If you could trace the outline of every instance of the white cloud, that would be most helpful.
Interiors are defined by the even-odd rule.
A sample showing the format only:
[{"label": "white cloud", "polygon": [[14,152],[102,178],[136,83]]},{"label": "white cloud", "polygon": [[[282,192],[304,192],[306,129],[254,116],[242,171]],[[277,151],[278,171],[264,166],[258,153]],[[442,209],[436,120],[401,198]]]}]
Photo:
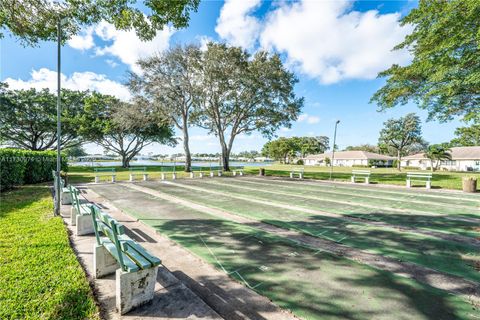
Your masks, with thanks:
[{"label": "white cloud", "polygon": [[267,18],[260,39],[262,47],[286,53],[288,62],[298,67],[300,71],[326,84],[338,82],[345,79],[370,79],[375,78],[378,72],[388,67],[393,63],[406,63],[410,58],[406,51],[392,52],[392,48],[403,40],[404,36],[410,31],[411,27],[400,27],[398,21],[400,13],[382,14],[375,10],[364,12],[352,11],[352,1],[340,0],[338,1],[304,1],[292,3],[285,2],[271,12]]},{"label": "white cloud", "polygon": [[[73,90],[86,90],[97,91],[104,94],[113,95],[123,100],[127,100],[131,97],[128,89],[118,82],[108,79],[105,75],[92,72],[75,72],[69,78],[62,73],[61,78],[62,87]],[[44,68],[31,71],[31,79],[27,80],[7,78],[4,81],[8,83],[10,89],[23,89],[34,88],[38,90],[45,88],[55,91],[57,87],[57,72]]]},{"label": "white cloud", "polygon": [[297,122],[305,122],[309,124],[315,124],[320,122],[320,118],[318,116],[314,116],[304,113],[299,116]]},{"label": "white cloud", "polygon": [[260,5],[261,1],[259,0],[227,0],[223,6],[220,13],[215,30],[219,36],[230,44],[236,46],[240,46],[249,49],[254,46],[258,38],[261,28],[261,24],[258,19],[250,15],[249,14]]},{"label": "white cloud", "polygon": [[156,36],[150,41],[145,42],[140,40],[133,30],[128,31],[118,30],[111,24],[104,22],[102,22],[95,27],[95,32],[103,41],[112,41],[112,44],[102,47],[96,47],[96,51],[97,55],[111,55],[119,58],[124,63],[130,66],[131,69],[136,72],[141,72],[136,64],[139,59],[150,56],[154,53],[163,51],[168,49],[170,37],[172,36],[175,31],[174,28],[167,26],[162,30],[158,31]]},{"label": "white cloud", "polygon": [[117,67],[118,65],[118,63],[111,59],[106,59],[107,64],[111,66],[113,68]]},{"label": "white cloud", "polygon": [[69,42],[67,42],[69,46],[75,49],[82,50],[82,51],[90,49],[94,47],[93,31],[93,27],[88,27],[88,28],[82,31],[81,34],[73,36],[72,38],[67,41]]}]

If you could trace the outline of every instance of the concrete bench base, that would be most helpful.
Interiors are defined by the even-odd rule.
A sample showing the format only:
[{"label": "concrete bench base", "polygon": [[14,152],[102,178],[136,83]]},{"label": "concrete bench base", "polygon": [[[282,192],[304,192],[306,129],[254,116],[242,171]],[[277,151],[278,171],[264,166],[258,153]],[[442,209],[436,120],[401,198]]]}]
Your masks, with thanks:
[{"label": "concrete bench base", "polygon": [[[238,171],[239,176],[243,176],[243,171]],[[237,175],[237,171],[234,170],[233,172],[233,176],[236,176]]]},{"label": "concrete bench base", "polygon": [[[422,181],[420,182],[425,182],[426,186],[426,189],[431,189],[431,181]],[[413,180],[407,179],[406,182],[406,186],[407,188],[411,188],[412,184],[411,186],[411,181]]]},{"label": "concrete bench base", "polygon": [[91,215],[77,215],[76,218],[76,235],[78,236],[92,234],[94,233],[94,229],[92,217]]},{"label": "concrete bench base", "polygon": [[[167,175],[168,174],[162,173],[161,174],[161,180],[165,180]],[[177,178],[177,174],[176,173],[172,173],[172,180],[175,180]]]},{"label": "concrete bench base", "polygon": [[[100,176],[96,175],[95,178],[95,183],[100,183],[100,179],[102,176]],[[116,182],[116,175],[111,175],[111,181],[112,183]],[[108,177],[109,176],[105,175],[103,176]]]},{"label": "concrete bench base", "polygon": [[[369,184],[369,177],[361,177],[359,178],[364,179],[364,183],[367,184]],[[356,179],[355,176],[352,176],[351,178],[351,182],[354,183],[356,183]]]},{"label": "concrete bench base", "polygon": [[61,192],[61,204],[64,205],[68,205],[72,204],[72,196],[70,192]]},{"label": "concrete bench base", "polygon": [[118,312],[122,315],[136,307],[144,304],[152,300],[154,295],[154,290],[158,269],[158,267],[151,268],[129,273],[121,270],[117,261],[113,257],[102,245],[94,244],[94,248],[93,267],[95,272],[94,277],[99,278],[116,272],[116,307]]},{"label": "concrete bench base", "polygon": [[140,173],[138,174],[130,174],[129,179],[130,182],[133,182],[134,180],[135,175],[142,175],[143,177],[143,181],[147,181],[148,179],[148,174]]},{"label": "concrete bench base", "polygon": [[294,175],[298,175],[298,176],[299,179],[303,179],[303,173],[295,173],[291,172],[290,174],[290,178],[293,179],[294,177]]},{"label": "concrete bench base", "polygon": [[120,269],[116,269],[116,307],[118,312],[123,315],[134,308],[149,302],[153,299],[155,284],[158,270],[157,266],[152,268],[146,269],[131,273],[125,272]]}]

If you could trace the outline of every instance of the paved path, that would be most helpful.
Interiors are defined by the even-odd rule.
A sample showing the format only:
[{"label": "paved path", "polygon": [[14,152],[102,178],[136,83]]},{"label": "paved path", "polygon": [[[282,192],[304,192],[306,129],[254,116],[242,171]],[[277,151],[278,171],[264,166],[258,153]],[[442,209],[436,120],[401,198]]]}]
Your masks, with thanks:
[{"label": "paved path", "polygon": [[[166,237],[159,234],[152,228],[125,214],[114,206],[106,199],[100,196],[88,188],[80,187],[83,196],[91,202],[95,203],[126,227],[126,233],[155,255],[159,257],[162,261],[163,268],[159,270],[158,285],[155,301],[149,306],[135,310],[121,319],[167,319],[171,318],[180,319],[184,318],[193,319],[256,319],[261,320],[268,319],[289,320],[298,319],[288,312],[281,309],[266,298],[238,283]],[[118,314],[113,311],[115,302],[114,297],[114,277],[94,281],[95,287],[99,293],[98,297],[106,311],[106,319],[119,319]],[[91,273],[94,235],[77,237],[72,236],[72,242],[88,272]]]}]

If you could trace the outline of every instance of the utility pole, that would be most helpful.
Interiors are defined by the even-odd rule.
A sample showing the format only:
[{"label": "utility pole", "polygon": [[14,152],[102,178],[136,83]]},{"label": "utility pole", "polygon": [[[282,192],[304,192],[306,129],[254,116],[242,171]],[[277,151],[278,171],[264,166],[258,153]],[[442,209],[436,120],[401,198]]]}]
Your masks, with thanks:
[{"label": "utility pole", "polygon": [[330,175],[329,180],[332,180],[332,176],[334,160],[335,155],[336,139],[337,127],[340,122],[340,120],[337,120],[335,124],[334,135],[333,144],[332,153],[332,157],[330,165]]}]

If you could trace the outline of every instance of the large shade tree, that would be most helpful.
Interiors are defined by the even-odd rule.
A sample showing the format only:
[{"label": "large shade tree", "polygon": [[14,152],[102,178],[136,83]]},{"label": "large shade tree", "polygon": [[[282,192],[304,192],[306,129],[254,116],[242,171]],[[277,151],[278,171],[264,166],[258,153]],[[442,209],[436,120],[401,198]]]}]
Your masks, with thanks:
[{"label": "large shade tree", "polygon": [[[15,36],[19,38],[24,45],[34,45],[43,40],[56,40],[57,34],[57,24],[60,18],[64,18],[62,24],[62,37],[64,41],[79,33],[82,27],[92,25],[104,21],[113,24],[118,30],[135,30],[138,37],[143,40],[149,40],[153,39],[157,31],[163,29],[169,22],[176,28],[181,28],[188,25],[190,12],[196,11],[200,0],[179,0],[171,1],[155,0],[135,1],[113,0],[104,1],[74,0],[53,1],[49,0],[1,0],[0,5],[0,29],[6,28]],[[141,10],[142,6],[148,10]],[[0,31],[0,38],[4,35]]]},{"label": "large shade tree", "polygon": [[142,74],[130,74],[129,86],[133,94],[138,95],[148,100],[153,107],[154,111],[159,113],[164,118],[169,119],[182,134],[183,146],[186,160],[185,163],[185,172],[191,171],[191,154],[189,144],[189,128],[192,124],[191,117],[198,107],[200,92],[198,69],[201,53],[200,48],[196,46],[177,46],[166,51],[141,60],[138,63],[142,71]]},{"label": "large shade tree", "polygon": [[413,57],[411,63],[405,66],[394,65],[378,75],[387,79],[386,84],[372,96],[372,101],[377,103],[382,110],[412,101],[418,104],[420,108],[428,110],[430,118],[445,121],[457,117],[463,117],[466,121],[480,114],[480,0],[456,0],[444,1],[420,0],[418,6],[401,20],[402,25],[413,25],[413,31],[394,49],[399,50],[408,49]]},{"label": "large shade tree", "polygon": [[153,143],[165,144],[170,146],[174,146],[176,142],[173,137],[174,133],[168,121],[160,119],[158,115],[152,111],[147,101],[141,99],[137,99],[131,102],[123,102],[112,96],[103,95],[95,93],[85,101],[86,102],[79,129],[82,135],[86,137],[89,141],[93,141],[104,148],[106,152],[111,152],[119,155],[122,159],[122,167],[129,167],[130,161],[142,151],[147,146]]},{"label": "large shade tree", "polygon": [[384,128],[380,131],[379,142],[379,146],[382,148],[393,151],[397,158],[397,169],[401,171],[401,159],[408,151],[410,147],[422,141],[421,132],[421,121],[419,117],[413,113],[410,113],[403,117],[396,119],[390,119],[384,122]]},{"label": "large shade tree", "polygon": [[464,127],[460,127],[455,130],[455,138],[450,142],[451,146],[480,146],[480,123],[474,123],[469,126]]},{"label": "large shade tree", "polygon": [[[0,139],[5,143],[19,148],[39,151],[44,150],[55,149],[57,145],[56,126],[56,95],[45,89],[38,91],[36,89],[22,90],[8,90],[7,86],[4,84],[0,86]],[[61,99],[63,107],[61,119],[63,124],[62,133],[60,144],[61,148],[69,148],[78,145],[82,142],[78,132],[78,128],[76,123],[84,107],[85,99],[91,94],[87,92],[75,91],[64,89],[61,92]]]},{"label": "large shade tree", "polygon": [[209,43],[202,56],[202,60],[199,65],[202,85],[201,98],[201,110],[196,119],[196,123],[218,137],[220,144],[222,156],[221,158],[224,170],[229,170],[229,158],[235,138],[242,134],[250,134],[255,131],[259,132],[266,137],[272,137],[275,131],[281,127],[289,127],[292,121],[297,119],[303,104],[303,98],[296,97],[294,93],[294,85],[298,81],[294,75],[285,69],[278,55],[270,55],[266,52],[260,51],[253,56],[241,48],[228,46],[224,44]]}]

